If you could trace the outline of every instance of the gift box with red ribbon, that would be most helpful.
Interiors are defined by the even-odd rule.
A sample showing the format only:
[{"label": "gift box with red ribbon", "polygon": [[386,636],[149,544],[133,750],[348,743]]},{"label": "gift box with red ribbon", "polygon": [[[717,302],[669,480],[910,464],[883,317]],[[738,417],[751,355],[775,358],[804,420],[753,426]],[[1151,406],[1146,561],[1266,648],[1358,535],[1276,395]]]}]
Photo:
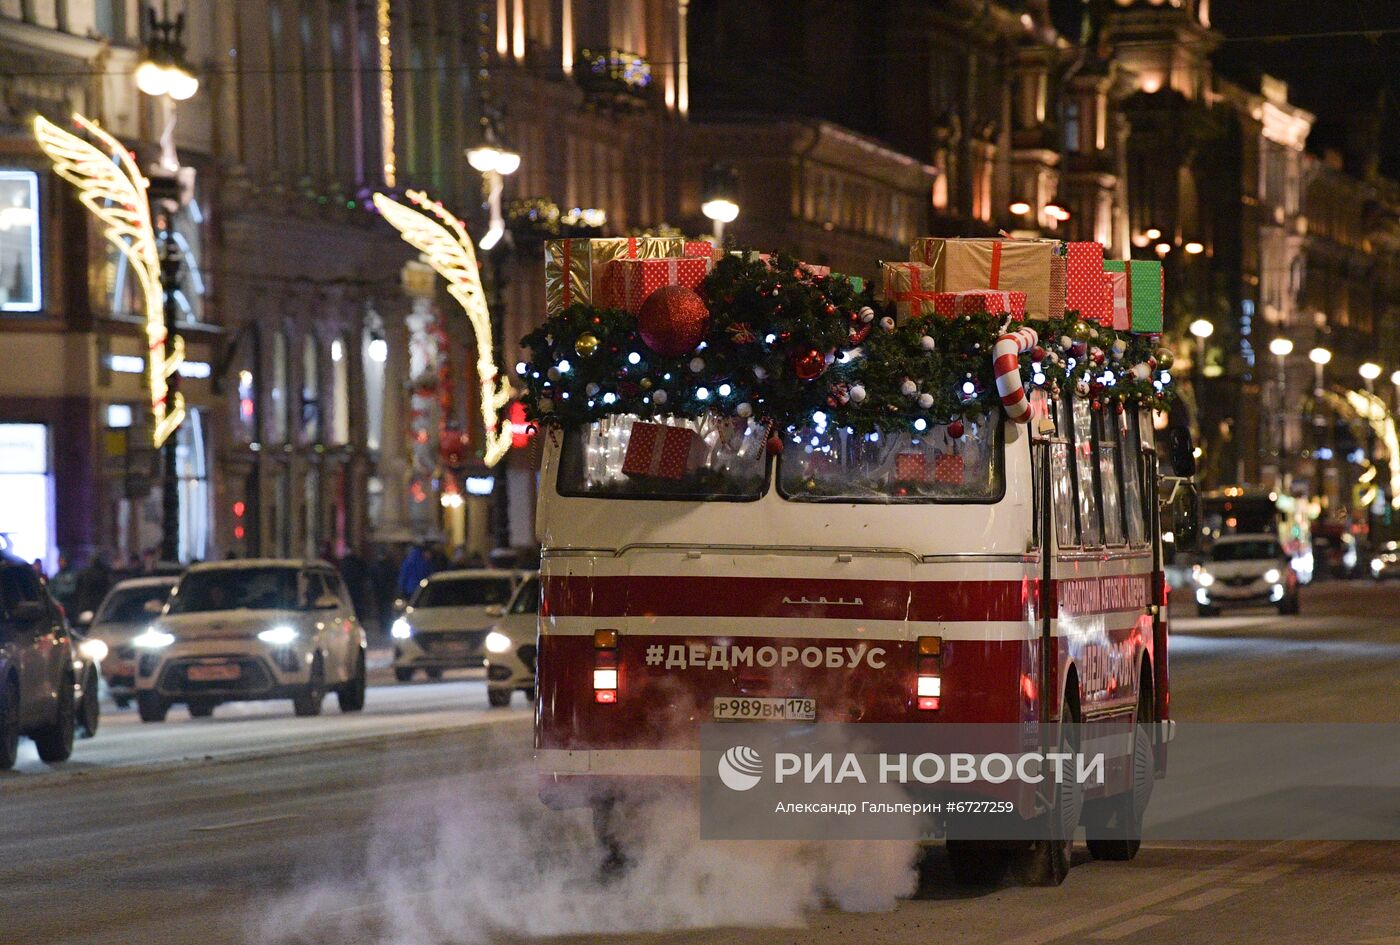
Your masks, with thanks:
[{"label": "gift box with red ribbon", "polygon": [[917,262],[884,263],[882,268],[883,282],[882,300],[895,304],[897,321],[902,322],[925,315],[934,313],[934,300],[939,293],[934,268]]},{"label": "gift box with red ribbon", "polygon": [[680,480],[688,471],[703,442],[695,431],[685,428],[636,420],[632,425],[624,458],[622,470],[628,476]]},{"label": "gift box with red ribbon", "polygon": [[693,290],[698,288],[710,270],[713,261],[707,256],[703,257],[652,259],[626,259],[614,261],[610,265],[615,271],[609,278],[621,286],[621,308],[634,315],[639,313],[643,303],[650,294],[665,285],[681,285]]},{"label": "gift box with red ribbon", "polygon": [[1105,270],[1115,273],[1122,273],[1126,276],[1125,315],[1118,314],[1116,302],[1114,320],[1115,326],[1120,321],[1126,321],[1129,331],[1145,333],[1160,333],[1163,329],[1163,309],[1164,295],[1163,268],[1160,260],[1133,260],[1108,260],[1104,262]]},{"label": "gift box with red ribbon", "polygon": [[1025,317],[1027,300],[1025,293],[993,290],[968,290],[968,291],[936,293],[933,301],[935,313],[941,316],[952,317],[968,314],[1008,314],[1018,321]]},{"label": "gift box with red ribbon", "polygon": [[927,480],[927,460],[924,452],[903,452],[897,454],[895,458],[895,479],[900,482],[913,482],[922,483]]},{"label": "gift box with red ribbon", "polygon": [[1113,319],[1113,304],[1112,287],[1104,271],[1103,248],[1098,242],[1071,242],[1066,244],[1066,293],[1065,310],[1078,312],[1081,318],[1105,326],[1111,326]]},{"label": "gift box with red ribbon", "polygon": [[546,314],[554,314],[574,303],[591,304],[600,307],[619,308],[622,304],[622,288],[610,268],[613,261],[623,259],[644,259],[673,257],[699,251],[699,246],[709,247],[708,243],[688,242],[678,237],[621,237],[617,238],[577,238],[545,241]]},{"label": "gift box with red ribbon", "polygon": [[952,485],[963,485],[965,472],[965,464],[962,456],[955,453],[937,453],[935,457],[933,478],[936,483]]},{"label": "gift box with red ribbon", "polygon": [[986,289],[1024,292],[1026,297],[1026,316],[1035,319],[1048,318],[1050,305],[1051,260],[1055,250],[1055,242],[1050,240],[952,239],[927,237],[916,239],[911,246],[910,259],[933,269],[932,277],[924,281],[938,291],[956,291]]}]

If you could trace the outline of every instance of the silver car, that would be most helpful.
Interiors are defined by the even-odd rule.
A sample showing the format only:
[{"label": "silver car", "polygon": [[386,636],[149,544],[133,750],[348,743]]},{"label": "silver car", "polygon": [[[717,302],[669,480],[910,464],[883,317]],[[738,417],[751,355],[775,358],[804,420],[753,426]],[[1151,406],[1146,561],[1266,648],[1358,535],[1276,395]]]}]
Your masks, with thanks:
[{"label": "silver car", "polygon": [[137,653],[136,695],[142,722],[162,722],[171,704],[184,703],[193,717],[209,716],[221,702],[289,698],[298,716],[319,715],[325,694],[334,691],[342,712],[359,711],[364,705],[366,636],[338,573],[328,564],[320,561],[252,559],[192,566],[181,579],[160,617],[132,641]]},{"label": "silver car", "polygon": [[506,614],[495,624],[485,639],[488,697],[491,707],[508,706],[514,691],[522,691],[531,702],[536,698],[535,670],[537,649],[537,626],[541,587],[538,574],[531,574],[519,587],[508,605]]},{"label": "silver car", "polygon": [[98,641],[101,647],[93,643],[91,648],[102,655],[96,657],[113,702],[120,708],[126,708],[135,696],[136,650],[131,641],[146,630],[160,613],[178,581],[178,577],[144,577],[121,581],[110,590],[95,612],[83,612],[77,621],[86,642]]},{"label": "silver car", "polygon": [[395,652],[393,664],[396,680],[408,682],[416,670],[423,670],[430,679],[440,678],[444,670],[483,666],[485,654],[484,640],[492,624],[501,617],[517,586],[519,575],[513,571],[484,569],[462,569],[439,572],[423,581],[410,600],[404,612],[391,626]]}]

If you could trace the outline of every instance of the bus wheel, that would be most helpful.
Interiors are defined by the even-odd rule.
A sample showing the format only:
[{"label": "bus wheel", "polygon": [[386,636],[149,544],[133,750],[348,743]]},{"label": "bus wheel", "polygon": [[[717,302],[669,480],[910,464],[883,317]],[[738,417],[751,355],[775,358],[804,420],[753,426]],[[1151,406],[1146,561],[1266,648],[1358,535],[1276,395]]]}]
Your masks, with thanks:
[{"label": "bus wheel", "polygon": [[600,866],[600,873],[605,877],[619,876],[626,869],[627,861],[619,834],[618,823],[619,819],[618,802],[612,797],[593,802],[592,813],[593,827],[596,840],[603,856]]},{"label": "bus wheel", "polygon": [[[1083,789],[1077,782],[1056,784],[1054,801],[1050,809],[1041,815],[1039,826],[1041,837],[1013,851],[1010,860],[1012,875],[1020,884],[1028,886],[1057,886],[1064,882],[1071,866],[1071,846],[1083,809]],[[1079,749],[1077,682],[1075,676],[1071,674],[1064,699],[1058,751],[1077,754]]]},{"label": "bus wheel", "polygon": [[1152,738],[1149,727],[1152,701],[1152,690],[1145,671],[1135,722],[1132,786],[1130,791],[1086,805],[1084,816],[1088,850],[1095,860],[1124,861],[1132,860],[1140,849],[1143,818],[1154,785],[1155,761]]},{"label": "bus wheel", "polygon": [[998,846],[990,842],[948,839],[945,844],[952,875],[958,884],[966,886],[988,886],[997,884],[1006,873],[1008,862],[1008,852],[1004,846]]}]

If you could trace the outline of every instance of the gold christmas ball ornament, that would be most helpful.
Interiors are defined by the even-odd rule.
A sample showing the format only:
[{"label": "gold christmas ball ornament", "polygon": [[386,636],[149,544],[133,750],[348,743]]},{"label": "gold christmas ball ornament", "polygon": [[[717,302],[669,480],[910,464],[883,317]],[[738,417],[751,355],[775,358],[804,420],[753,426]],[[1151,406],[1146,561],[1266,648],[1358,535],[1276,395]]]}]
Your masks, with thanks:
[{"label": "gold christmas ball ornament", "polygon": [[652,389],[653,383],[650,378],[643,377],[639,382],[639,386],[644,390]]},{"label": "gold christmas ball ornament", "polygon": [[1156,350],[1155,355],[1159,369],[1169,369],[1172,365],[1174,361],[1174,355],[1171,349],[1163,347]]},{"label": "gold christmas ball ornament", "polygon": [[1070,334],[1073,339],[1079,341],[1088,341],[1091,336],[1092,328],[1087,322],[1079,321],[1070,327]]},{"label": "gold christmas ball ornament", "polygon": [[583,333],[577,339],[575,343],[575,350],[578,355],[584,357],[591,356],[597,349],[599,345],[599,339],[591,333]]}]

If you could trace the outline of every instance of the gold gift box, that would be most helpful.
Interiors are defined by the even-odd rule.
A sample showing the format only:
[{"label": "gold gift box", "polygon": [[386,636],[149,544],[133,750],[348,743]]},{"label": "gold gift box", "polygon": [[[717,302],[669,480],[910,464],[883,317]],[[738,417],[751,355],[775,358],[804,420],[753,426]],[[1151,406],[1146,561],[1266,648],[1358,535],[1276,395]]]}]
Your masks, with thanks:
[{"label": "gold gift box", "polygon": [[934,282],[938,291],[963,291],[981,289],[1025,292],[1027,299],[1026,314],[1028,318],[1048,319],[1050,311],[1051,261],[1055,246],[1052,240],[965,239],[918,238],[911,245],[910,260],[931,267],[934,271]]},{"label": "gold gift box", "polygon": [[678,257],[683,255],[687,241],[680,237],[621,237],[617,238],[580,238],[545,241],[546,315],[552,315],[574,303],[587,303],[602,307],[623,307],[621,279],[609,273],[609,263],[619,259],[644,259]]}]

